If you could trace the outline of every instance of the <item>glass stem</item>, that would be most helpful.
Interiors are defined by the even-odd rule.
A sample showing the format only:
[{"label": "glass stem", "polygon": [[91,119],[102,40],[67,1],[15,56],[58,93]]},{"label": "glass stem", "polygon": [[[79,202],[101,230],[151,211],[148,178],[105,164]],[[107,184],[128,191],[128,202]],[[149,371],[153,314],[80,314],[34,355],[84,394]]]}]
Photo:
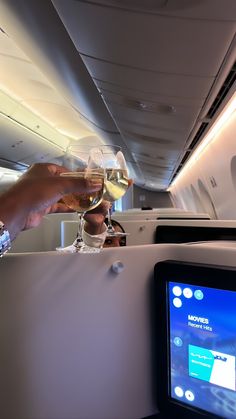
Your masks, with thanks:
[{"label": "glass stem", "polygon": [[111,217],[112,209],[113,208],[109,207],[108,212],[108,223],[107,232],[109,235],[109,232],[113,232],[115,231],[112,225]]},{"label": "glass stem", "polygon": [[75,247],[79,247],[78,248],[82,246],[83,244],[82,234],[83,226],[83,217],[84,219],[85,212],[81,213],[77,215],[80,215],[80,217],[78,225],[78,231],[76,239],[74,243]]}]

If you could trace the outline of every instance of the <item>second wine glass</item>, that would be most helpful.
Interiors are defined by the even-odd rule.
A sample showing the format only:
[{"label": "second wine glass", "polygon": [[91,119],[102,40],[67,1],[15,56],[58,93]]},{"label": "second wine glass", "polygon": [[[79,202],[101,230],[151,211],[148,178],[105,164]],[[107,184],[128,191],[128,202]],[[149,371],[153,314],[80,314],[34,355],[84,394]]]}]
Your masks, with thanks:
[{"label": "second wine glass", "polygon": [[63,196],[64,203],[71,209],[80,214],[80,218],[77,236],[73,244],[65,249],[64,250],[72,253],[77,252],[90,253],[98,252],[100,249],[88,247],[82,240],[83,217],[86,212],[93,209],[99,205],[103,199],[104,183],[104,175],[103,156],[101,150],[96,147],[77,145],[73,145],[68,147],[65,159],[65,165],[70,171],[60,174],[64,177],[83,178],[87,179],[91,183],[95,183],[100,185],[100,188],[94,192],[74,193]]},{"label": "second wine glass", "polygon": [[[101,146],[101,150],[103,155],[103,162],[105,170],[105,183],[103,199],[112,203],[122,197],[126,192],[129,185],[128,170],[126,163],[125,158],[119,146],[108,145],[106,146]],[[112,225],[111,218],[111,205],[108,211],[108,220],[107,237],[120,237],[128,235],[128,233],[120,232],[116,232]]]}]

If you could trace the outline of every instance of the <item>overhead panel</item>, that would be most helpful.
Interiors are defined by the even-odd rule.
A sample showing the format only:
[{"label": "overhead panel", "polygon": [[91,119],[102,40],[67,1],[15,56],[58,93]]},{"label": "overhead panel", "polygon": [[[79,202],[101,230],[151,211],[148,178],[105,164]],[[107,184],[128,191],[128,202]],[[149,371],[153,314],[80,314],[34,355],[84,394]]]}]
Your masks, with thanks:
[{"label": "overhead panel", "polygon": [[[186,18],[198,19],[213,20],[234,21],[234,17],[236,14],[236,5],[235,0],[217,0],[144,0],[96,0],[96,4],[110,7],[119,8],[123,10],[135,11],[141,13],[164,15]],[[74,0],[79,1],[81,0]]]},{"label": "overhead panel", "polygon": [[[235,34],[236,4],[234,0],[212,0],[204,1],[190,0],[146,1],[134,0],[95,0],[91,1],[69,0],[66,3],[62,0],[53,0],[54,5],[89,71],[127,146],[134,155],[155,149],[162,156],[169,157],[169,166],[174,171],[175,166],[183,154],[193,131],[201,123],[205,104],[213,101],[217,93],[214,88],[227,61]],[[164,143],[146,140],[145,136],[161,139]],[[164,168],[160,171],[164,174],[163,187],[169,178]],[[147,187],[153,184],[153,180],[145,176]],[[140,165],[140,161],[136,158],[136,162]],[[139,138],[140,133],[145,137]]]},{"label": "overhead panel", "polygon": [[[18,116],[21,122],[26,125],[30,123],[29,115],[27,113],[27,109],[31,110],[31,115],[35,114],[34,121],[34,126],[38,125],[37,118],[43,119],[55,130],[54,132],[55,142],[59,141],[58,145],[62,145],[66,146],[70,138],[77,139],[90,134],[92,131],[86,124],[80,114],[73,109],[64,98],[53,86],[46,77],[29,58],[6,33],[0,32],[0,61],[1,75],[0,86],[2,91],[9,96],[7,100],[2,96],[0,110],[18,120]],[[26,119],[25,121],[22,112],[22,107],[26,108]],[[60,132],[69,139],[62,137],[60,142]],[[12,97],[13,103],[9,104]],[[56,130],[59,135],[55,135]]]},{"label": "overhead panel", "polygon": [[[210,13],[213,3],[204,6],[202,2],[184,1],[152,2],[103,0],[90,2],[68,1],[66,6],[62,0],[54,0],[54,4],[60,15],[76,47],[80,53],[126,143],[140,166],[140,161],[135,155],[156,149],[162,157],[169,158],[173,168],[178,158],[183,152],[186,143],[197,121],[234,36],[235,26],[230,13],[226,12],[219,1],[214,2],[214,13]],[[235,8],[233,3],[229,1],[228,6]],[[162,173],[166,173],[163,167]]]},{"label": "overhead panel", "polygon": [[[1,140],[0,159],[13,162],[11,163],[22,163],[29,166],[33,162],[46,162],[55,161],[63,155],[63,149],[51,142],[45,141],[45,139],[32,131],[24,127],[10,119],[0,114],[1,134]],[[6,167],[10,167],[7,164]]]},{"label": "overhead panel", "polygon": [[69,29],[77,48],[81,54],[120,65],[166,73],[205,76],[216,76],[222,61],[222,57],[226,54],[229,43],[234,35],[234,23],[217,20],[213,21],[198,19],[177,18],[170,16],[164,16],[132,12],[113,8],[96,6],[96,1],[91,3],[70,0],[66,2],[56,0],[54,4],[64,5],[64,16],[69,17]]}]

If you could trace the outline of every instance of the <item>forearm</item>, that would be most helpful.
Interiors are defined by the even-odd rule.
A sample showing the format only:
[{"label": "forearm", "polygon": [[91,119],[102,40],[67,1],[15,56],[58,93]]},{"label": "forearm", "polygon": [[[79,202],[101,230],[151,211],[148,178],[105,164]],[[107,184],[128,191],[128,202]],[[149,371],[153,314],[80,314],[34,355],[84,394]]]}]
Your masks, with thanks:
[{"label": "forearm", "polygon": [[25,211],[24,207],[21,202],[19,195],[15,195],[13,188],[12,190],[4,193],[0,196],[0,219],[4,224],[7,230],[9,231],[11,240],[14,240],[18,233],[24,228],[25,218]]}]

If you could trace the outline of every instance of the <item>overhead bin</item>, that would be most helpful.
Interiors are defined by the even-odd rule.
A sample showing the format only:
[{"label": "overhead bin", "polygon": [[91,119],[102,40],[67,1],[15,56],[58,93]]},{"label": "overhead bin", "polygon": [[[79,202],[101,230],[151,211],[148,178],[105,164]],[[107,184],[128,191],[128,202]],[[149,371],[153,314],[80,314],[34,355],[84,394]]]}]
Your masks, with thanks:
[{"label": "overhead bin", "polygon": [[[4,31],[11,36],[16,43],[47,77],[55,88],[60,91],[63,96],[66,97],[69,103],[82,113],[86,120],[103,129],[112,132],[117,132],[115,125],[106,108],[96,88],[72,42],[51,2],[41,2],[29,0],[20,0],[16,2],[15,0],[4,0],[1,4],[1,15],[4,22]],[[48,24],[45,27],[45,17],[46,15]]]},{"label": "overhead bin", "polygon": [[29,129],[18,124],[5,116],[0,115],[1,133],[1,152],[0,157],[2,158],[1,165],[4,165],[4,160],[12,162],[14,167],[14,161],[16,164],[22,163],[24,168],[33,163],[34,162],[47,162],[53,161],[61,157],[64,153],[62,148],[37,134]]},{"label": "overhead bin", "polygon": [[[103,101],[79,54],[66,30],[51,1],[41,2],[29,0],[3,0],[0,5],[1,15],[4,22],[4,30],[16,43],[32,61],[46,76],[52,85],[66,100],[73,109],[80,115],[82,120],[105,141],[112,144],[120,144],[125,153],[130,170],[130,174],[140,186],[144,184],[144,180],[140,170],[131,153],[127,147]],[[45,17],[46,15],[48,24],[45,27]]]}]

